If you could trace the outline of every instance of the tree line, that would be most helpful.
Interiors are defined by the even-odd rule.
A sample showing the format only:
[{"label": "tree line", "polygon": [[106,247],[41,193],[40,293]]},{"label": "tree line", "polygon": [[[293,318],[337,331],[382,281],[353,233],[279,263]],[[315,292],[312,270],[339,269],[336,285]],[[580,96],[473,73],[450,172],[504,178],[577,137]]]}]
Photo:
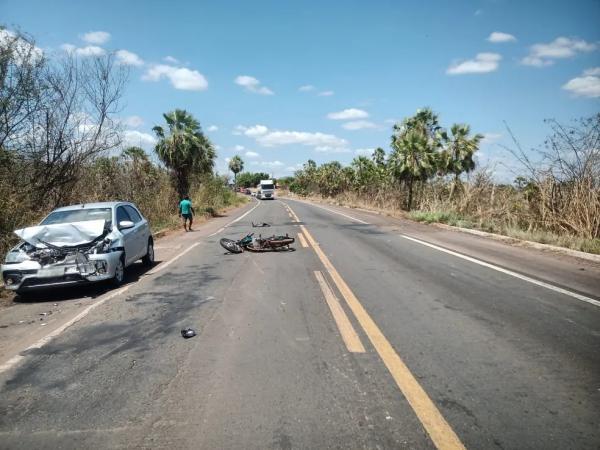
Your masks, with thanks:
[{"label": "tree line", "polygon": [[124,147],[122,123],[119,117],[122,100],[128,80],[128,68],[117,63],[113,54],[85,58],[66,52],[55,54],[44,52],[36,46],[34,39],[26,33],[0,28],[0,253],[14,242],[13,229],[32,224],[56,206],[95,201],[126,200],[135,202],[149,219],[155,229],[169,225],[176,221],[177,202],[186,194],[192,195],[198,211],[212,214],[218,209],[238,201],[237,197],[227,188],[227,179],[213,174],[216,152],[213,145],[203,132],[199,122],[191,113],[178,108],[163,115],[164,124],[153,128],[157,141],[154,150],[155,159],[140,147]]},{"label": "tree line", "polygon": [[553,120],[546,121],[551,133],[540,147],[525,151],[507,125],[507,132],[514,144],[504,147],[516,165],[514,183],[500,183],[494,180],[492,168],[477,168],[475,157],[483,139],[482,134],[473,134],[468,124],[454,124],[447,130],[440,126],[438,114],[425,107],[394,126],[387,154],[383,148],[376,148],[370,156],[358,156],[346,167],[336,160],[318,165],[312,160],[307,161],[293,176],[280,179],[280,183],[296,194],[306,196],[313,195],[334,199],[339,203],[379,208],[387,211],[418,210],[410,216],[433,221],[447,221],[545,242],[553,242],[600,253],[600,114],[563,123]]},{"label": "tree line", "polygon": [[453,124],[449,132],[440,126],[438,115],[429,108],[424,108],[394,126],[390,145],[391,149],[387,156],[384,149],[376,148],[370,158],[366,156],[357,156],[346,168],[336,161],[325,163],[318,167],[314,161],[310,160],[290,179],[285,180],[293,192],[304,194],[315,192],[327,196],[334,196],[346,190],[353,190],[363,195],[368,195],[379,189],[405,190],[406,194],[404,208],[410,211],[413,207],[415,189],[419,189],[429,180],[435,177],[452,176],[452,196],[455,189],[460,186],[459,179],[461,174],[471,172],[475,167],[474,156],[483,137],[480,133],[472,136],[469,124]]}]

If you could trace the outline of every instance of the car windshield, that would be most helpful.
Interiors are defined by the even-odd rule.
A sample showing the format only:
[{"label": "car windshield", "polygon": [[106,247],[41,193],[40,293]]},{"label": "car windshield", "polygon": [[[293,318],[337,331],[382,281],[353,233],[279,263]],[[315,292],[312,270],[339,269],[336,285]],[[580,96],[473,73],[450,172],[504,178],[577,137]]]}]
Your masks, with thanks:
[{"label": "car windshield", "polygon": [[260,186],[262,187],[260,188],[265,189],[274,189],[274,185],[272,184],[264,184]]},{"label": "car windshield", "polygon": [[46,225],[67,223],[98,220],[104,220],[111,224],[112,215],[111,208],[90,208],[88,209],[79,209],[73,210],[55,211],[48,215],[39,225]]}]

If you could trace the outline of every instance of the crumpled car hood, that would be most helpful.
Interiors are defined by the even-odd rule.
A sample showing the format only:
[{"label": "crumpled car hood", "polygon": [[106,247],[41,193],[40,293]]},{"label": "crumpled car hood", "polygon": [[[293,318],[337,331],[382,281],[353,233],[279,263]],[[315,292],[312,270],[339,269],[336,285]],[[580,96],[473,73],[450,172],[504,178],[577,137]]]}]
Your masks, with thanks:
[{"label": "crumpled car hood", "polygon": [[27,243],[36,247],[45,247],[44,242],[57,247],[67,246],[76,246],[85,244],[91,242],[103,234],[105,226],[105,220],[100,220],[77,222],[62,224],[41,225],[15,230],[14,233]]}]

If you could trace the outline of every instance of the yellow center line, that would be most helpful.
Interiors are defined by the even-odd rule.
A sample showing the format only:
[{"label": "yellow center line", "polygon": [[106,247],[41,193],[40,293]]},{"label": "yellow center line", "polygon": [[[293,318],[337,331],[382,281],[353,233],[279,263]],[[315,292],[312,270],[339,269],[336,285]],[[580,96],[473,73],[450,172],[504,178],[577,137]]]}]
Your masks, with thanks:
[{"label": "yellow center line", "polygon": [[308,244],[303,234],[302,233],[298,233],[298,237],[300,242],[302,246],[302,247],[307,248],[308,246]]},{"label": "yellow center line", "polygon": [[[434,444],[439,449],[466,449],[459,438],[401,358],[357,298],[304,225],[300,225],[301,230],[328,272],[354,315],[392,376],[401,391],[409,403]],[[296,214],[292,211],[295,219],[299,222]]]},{"label": "yellow center line", "polygon": [[338,299],[332,291],[324,277],[320,271],[313,271],[323,293],[343,340],[349,352],[358,353],[364,353],[365,349],[358,335],[354,329],[349,319],[343,309]]}]

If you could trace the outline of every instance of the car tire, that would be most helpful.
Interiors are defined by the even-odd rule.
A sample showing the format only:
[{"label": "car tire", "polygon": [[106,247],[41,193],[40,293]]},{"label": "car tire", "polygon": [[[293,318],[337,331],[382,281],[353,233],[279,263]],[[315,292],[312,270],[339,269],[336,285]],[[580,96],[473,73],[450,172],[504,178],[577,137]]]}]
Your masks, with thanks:
[{"label": "car tire", "polygon": [[115,273],[112,279],[111,278],[111,283],[113,287],[118,287],[122,285],[124,281],[125,275],[125,265],[124,263],[125,257],[124,253],[119,259],[117,265],[115,269]]},{"label": "car tire", "polygon": [[142,263],[147,267],[152,267],[154,264],[155,258],[153,242],[152,238],[151,237],[148,241],[147,246],[147,250],[146,254],[142,259]]}]

